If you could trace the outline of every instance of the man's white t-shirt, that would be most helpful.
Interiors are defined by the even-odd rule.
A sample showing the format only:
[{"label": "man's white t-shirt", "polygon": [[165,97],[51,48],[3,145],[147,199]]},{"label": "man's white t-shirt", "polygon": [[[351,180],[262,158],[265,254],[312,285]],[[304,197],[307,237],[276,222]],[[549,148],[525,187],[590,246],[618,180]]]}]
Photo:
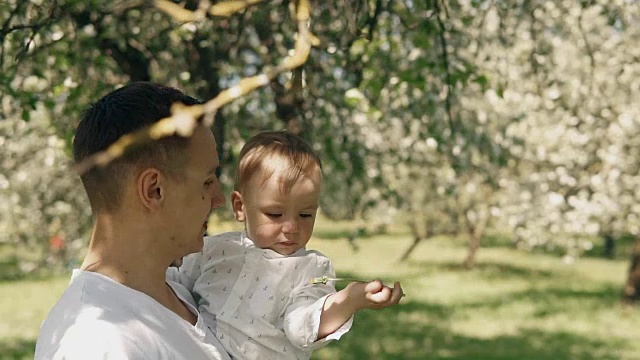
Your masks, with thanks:
[{"label": "man's white t-shirt", "polygon": [[36,343],[35,360],[70,359],[86,360],[97,359],[186,359],[192,360],[205,359],[230,359],[211,331],[207,329],[202,318],[194,306],[195,302],[184,286],[169,281],[168,283],[176,294],[189,308],[194,314],[198,314],[197,322],[194,326],[146,294],[125,286],[103,275],[93,272],[74,270],[70,285],[61,298],[51,311],[42,326]]}]

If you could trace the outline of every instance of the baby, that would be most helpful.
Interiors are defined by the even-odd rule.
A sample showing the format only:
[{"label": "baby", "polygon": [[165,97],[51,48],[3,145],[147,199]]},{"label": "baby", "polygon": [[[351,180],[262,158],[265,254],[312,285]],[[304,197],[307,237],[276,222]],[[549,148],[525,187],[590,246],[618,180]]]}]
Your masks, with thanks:
[{"label": "baby", "polygon": [[354,281],[338,292],[327,280],[336,277],[330,260],[321,253],[304,248],[312,235],[318,207],[322,178],[321,160],[306,142],[292,133],[278,131],[260,133],[249,140],[241,151],[236,177],[235,190],[230,197],[235,219],[245,224],[245,232],[232,232],[206,237],[202,252],[186,256],[179,270],[171,267],[168,272],[169,279],[180,282],[192,291],[207,325],[234,359],[309,359],[313,350],[339,338],[351,328],[354,313],[362,309],[381,309],[398,303],[402,295],[401,286],[397,281],[392,289],[377,281],[366,283]]}]

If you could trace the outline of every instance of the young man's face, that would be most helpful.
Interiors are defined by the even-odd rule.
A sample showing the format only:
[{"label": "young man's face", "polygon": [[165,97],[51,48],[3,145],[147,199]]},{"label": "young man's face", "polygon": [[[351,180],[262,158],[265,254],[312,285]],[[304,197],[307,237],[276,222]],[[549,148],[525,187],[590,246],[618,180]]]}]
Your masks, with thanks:
[{"label": "young man's face", "polygon": [[176,243],[183,251],[184,255],[202,250],[203,238],[206,231],[207,221],[211,211],[224,205],[226,201],[215,172],[219,165],[216,143],[211,130],[202,126],[198,126],[191,137],[187,150],[187,162],[182,179],[172,181],[172,189],[168,192],[171,194],[167,204],[167,216],[172,224],[170,228],[172,239],[181,239],[182,241]]},{"label": "young man's face", "polygon": [[321,171],[317,169],[309,174],[300,176],[287,193],[281,192],[281,183],[277,172],[264,182],[262,174],[256,174],[244,186],[242,193],[236,191],[232,195],[232,203],[236,219],[245,222],[247,236],[252,239],[257,247],[270,249],[282,255],[289,255],[300,249],[305,247],[312,234],[317,212],[321,183]]}]

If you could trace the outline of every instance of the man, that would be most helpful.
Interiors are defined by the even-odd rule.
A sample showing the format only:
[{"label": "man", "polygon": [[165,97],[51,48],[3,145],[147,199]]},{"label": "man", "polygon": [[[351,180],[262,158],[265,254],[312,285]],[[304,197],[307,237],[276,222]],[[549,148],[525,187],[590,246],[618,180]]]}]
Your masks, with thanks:
[{"label": "man", "polygon": [[[211,211],[222,206],[226,202],[215,173],[219,164],[215,141],[211,130],[199,124],[190,139],[174,136],[136,147],[104,167],[91,169],[81,177],[91,205],[94,221],[93,231],[87,254],[80,269],[74,271],[70,285],[44,322],[36,346],[35,359],[225,359],[229,358],[202,320],[188,291],[179,284],[166,281],[166,269],[174,260],[202,249],[206,223]],[[174,89],[150,83],[134,83],[107,95],[88,109],[78,126],[73,145],[74,158],[77,163],[105,149],[123,135],[152,124],[170,115],[170,105],[177,101],[190,105],[197,104],[197,100]]]}]

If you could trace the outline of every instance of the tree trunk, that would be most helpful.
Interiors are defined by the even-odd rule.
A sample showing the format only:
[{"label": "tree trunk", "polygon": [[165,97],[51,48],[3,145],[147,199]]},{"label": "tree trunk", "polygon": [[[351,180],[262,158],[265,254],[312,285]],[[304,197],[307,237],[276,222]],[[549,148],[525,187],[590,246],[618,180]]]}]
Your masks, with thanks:
[{"label": "tree trunk", "polygon": [[470,269],[475,265],[476,256],[481,244],[481,239],[484,234],[489,218],[487,211],[481,211],[476,217],[475,221],[472,221],[469,216],[465,216],[467,223],[469,236],[468,249],[468,253],[466,258],[463,264],[465,268]]},{"label": "tree trunk", "polygon": [[475,260],[477,252],[480,247],[481,239],[481,235],[477,235],[475,231],[474,231],[469,234],[468,253],[466,258],[463,264],[465,268],[470,269],[475,265]]},{"label": "tree trunk", "polygon": [[[219,42],[214,43],[214,46],[203,46],[204,41],[208,39],[208,35],[197,31],[194,38],[188,45],[188,51],[192,60],[189,64],[189,71],[192,75],[195,83],[200,84],[195,91],[202,100],[208,100],[217,96],[221,91],[219,83],[220,62],[227,59],[226,54],[227,50],[222,47]],[[226,120],[221,111],[216,111],[212,129],[215,138],[218,155],[222,164],[228,164],[232,162],[231,154],[225,152],[226,135]],[[222,166],[216,170],[216,175],[220,176],[222,170]],[[197,4],[189,4],[196,7],[197,9]]]},{"label": "tree trunk", "polygon": [[624,289],[623,298],[623,302],[627,304],[633,304],[640,300],[640,236],[636,237],[634,246],[632,251],[630,265],[628,274],[628,278]]},{"label": "tree trunk", "polygon": [[425,238],[420,235],[417,224],[414,219],[408,222],[413,238],[413,242],[400,258],[399,261],[402,262],[406,261],[417,246],[417,245]]},{"label": "tree trunk", "polygon": [[603,256],[606,258],[613,259],[615,255],[615,242],[613,236],[610,234],[605,234],[603,237],[604,243]]},{"label": "tree trunk", "polygon": [[408,259],[410,255],[421,241],[423,240],[423,238],[419,236],[415,237],[413,242],[409,247],[403,254],[399,260],[400,262],[404,262]]}]

